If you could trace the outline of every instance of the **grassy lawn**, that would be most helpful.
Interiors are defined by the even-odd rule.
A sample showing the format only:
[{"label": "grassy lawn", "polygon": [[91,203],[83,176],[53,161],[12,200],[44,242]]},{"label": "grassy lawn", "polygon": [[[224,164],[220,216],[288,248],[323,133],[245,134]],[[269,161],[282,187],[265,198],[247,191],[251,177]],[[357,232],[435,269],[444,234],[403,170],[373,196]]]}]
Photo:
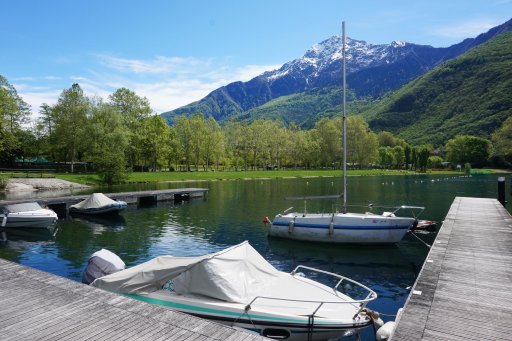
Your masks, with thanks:
[{"label": "grassy lawn", "polygon": [[[173,181],[206,181],[229,180],[251,179],[260,178],[281,178],[296,177],[300,178],[313,177],[333,177],[342,175],[340,170],[270,170],[268,171],[241,171],[237,172],[231,171],[191,172],[135,172],[130,175],[127,183],[143,183]],[[421,174],[412,171],[396,170],[382,170],[375,169],[371,170],[348,170],[347,176],[370,176],[393,175],[410,175]],[[56,174],[55,177],[74,182],[88,184],[94,184],[99,183],[99,179],[96,175],[90,174],[67,174]],[[461,172],[447,171],[429,171],[428,174],[436,174],[461,175]]]}]

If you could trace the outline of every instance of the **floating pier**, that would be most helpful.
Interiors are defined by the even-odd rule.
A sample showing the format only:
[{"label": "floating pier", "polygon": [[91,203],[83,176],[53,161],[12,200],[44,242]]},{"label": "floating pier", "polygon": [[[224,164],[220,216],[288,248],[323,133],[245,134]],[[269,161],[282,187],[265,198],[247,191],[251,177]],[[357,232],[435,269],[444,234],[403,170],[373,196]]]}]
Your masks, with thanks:
[{"label": "floating pier", "polygon": [[456,197],[445,219],[401,314],[397,319],[397,325],[391,341],[442,340],[512,340],[512,334],[507,323],[512,313],[512,217],[504,207],[495,199]]},{"label": "floating pier", "polygon": [[212,322],[168,309],[95,288],[87,285],[11,262],[0,258],[0,340],[6,340],[132,340],[172,340],[205,341],[213,340],[224,341],[255,341],[267,339],[258,335]]},{"label": "floating pier", "polygon": [[[197,198],[204,197],[208,190],[209,189],[197,188],[182,188],[180,189],[173,189],[129,192],[109,193],[105,193],[106,196],[114,200],[119,200],[127,202],[129,204],[146,205],[154,204],[160,201],[169,201],[186,200],[192,198]],[[60,215],[66,216],[68,211],[69,206],[77,203],[87,198],[90,195],[75,195],[71,196],[53,197],[32,199],[10,200],[0,200],[0,207],[5,205],[35,201],[44,206],[47,206],[57,212]]]}]

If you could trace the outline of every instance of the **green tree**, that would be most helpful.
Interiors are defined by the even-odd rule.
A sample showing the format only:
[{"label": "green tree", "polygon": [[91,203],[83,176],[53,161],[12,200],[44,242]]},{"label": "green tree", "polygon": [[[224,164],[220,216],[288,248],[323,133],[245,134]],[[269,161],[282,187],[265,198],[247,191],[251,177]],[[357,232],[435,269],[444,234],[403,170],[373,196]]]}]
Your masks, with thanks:
[{"label": "green tree", "polygon": [[210,116],[205,120],[204,153],[204,158],[205,168],[207,171],[210,167],[212,162],[215,162],[217,167],[220,160],[223,157],[225,148],[224,135],[218,123]]},{"label": "green tree", "polygon": [[382,131],[377,134],[379,145],[379,146],[384,147],[391,147],[400,146],[405,147],[406,143],[407,144],[404,140],[397,137],[393,134],[390,132],[386,131]]},{"label": "green tree", "polygon": [[128,129],[129,146],[128,155],[128,163],[132,168],[142,161],[144,151],[139,143],[143,141],[145,137],[137,135],[144,130],[140,129],[144,121],[150,117],[152,112],[148,98],[138,96],[136,93],[126,88],[120,88],[109,96],[109,104],[113,106],[122,116],[124,123]]},{"label": "green tree", "polygon": [[428,160],[430,156],[430,152],[431,148],[427,145],[423,145],[418,148],[418,152],[417,155],[418,159],[417,163],[419,168],[421,172],[426,172],[428,163]]},{"label": "green tree", "polygon": [[89,101],[78,84],[74,83],[71,88],[63,91],[60,96],[57,103],[53,108],[53,112],[55,120],[55,127],[54,131],[55,137],[55,143],[54,148],[60,158],[71,163],[71,172],[74,173],[74,163],[80,159],[86,148],[86,144],[89,140],[85,134],[87,130],[87,115],[89,111],[90,105]]},{"label": "green tree", "polygon": [[143,153],[142,160],[144,166],[148,166],[153,171],[159,170],[161,166],[168,163],[167,161],[169,153],[169,143],[168,145],[170,129],[165,120],[160,115],[155,115],[145,119],[139,129],[137,135],[140,140],[136,142],[141,146]]},{"label": "green tree", "polygon": [[[244,159],[244,155],[247,148],[247,140],[245,139],[247,127],[238,121],[231,120],[224,126],[224,133],[226,141],[226,153],[231,159],[236,172],[240,169],[240,164]],[[248,167],[245,163],[243,167]]]},{"label": "green tree", "polygon": [[511,164],[512,160],[512,117],[507,118],[501,127],[494,132],[491,137],[491,140],[494,147],[494,151],[493,155],[504,159]]},{"label": "green tree", "polygon": [[308,132],[300,129],[297,125],[292,124],[287,131],[287,137],[285,138],[286,144],[286,149],[285,153],[286,157],[283,161],[295,168],[308,164],[309,159],[308,156],[311,143],[308,137]]},{"label": "green tree", "polygon": [[412,168],[415,172],[418,168],[418,161],[419,151],[418,147],[413,147],[411,150],[411,162]]},{"label": "green tree", "polygon": [[88,160],[94,163],[98,173],[103,183],[110,185],[123,182],[127,179],[129,172],[126,166],[126,152],[128,151],[129,141],[127,130],[120,113],[111,105],[105,104],[100,100],[93,106],[87,133],[90,143],[86,156]]},{"label": "green tree", "polygon": [[436,168],[441,168],[442,166],[443,159],[439,156],[431,156],[428,158],[427,167],[431,169]]},{"label": "green tree", "polygon": [[388,169],[392,167],[392,165],[396,163],[395,159],[395,155],[391,147],[380,147],[378,148],[379,162],[382,167],[383,167]]},{"label": "green tree", "polygon": [[377,135],[371,132],[367,124],[362,117],[356,116],[351,116],[347,118],[347,162],[350,163],[359,165],[359,167],[364,167],[377,160],[378,150],[378,140]]},{"label": "green tree", "polygon": [[405,159],[405,154],[403,146],[397,145],[394,148],[393,146],[393,151],[395,160],[395,164],[397,169],[402,169]]},{"label": "green tree", "polygon": [[28,146],[22,146],[22,138],[25,136],[22,131],[22,124],[27,123],[30,113],[29,107],[17,93],[16,89],[8,82],[6,78],[0,75],[0,163],[5,164],[12,164],[17,156],[22,156],[22,149]]},{"label": "green tree", "polygon": [[38,119],[36,123],[36,128],[38,140],[41,144],[42,152],[48,156],[53,160],[55,160],[55,155],[53,146],[57,145],[56,144],[54,136],[55,124],[55,116],[53,108],[49,104],[43,103],[40,107],[39,113],[40,117]]},{"label": "green tree", "polygon": [[191,129],[193,133],[191,136],[191,140],[192,160],[195,166],[195,170],[198,171],[199,169],[199,164],[202,160],[205,154],[206,144],[206,139],[207,129],[205,120],[203,114],[197,113],[189,118],[190,124]]},{"label": "green tree", "polygon": [[341,135],[342,128],[341,117],[331,119],[327,118],[323,118],[315,124],[314,131],[314,137],[318,144],[319,149],[318,160],[320,164],[326,167],[331,167],[338,162],[341,164],[341,156],[342,152]]},{"label": "green tree", "polygon": [[490,141],[479,137],[464,135],[459,135],[448,141],[445,148],[447,160],[455,164],[461,164],[470,163],[472,167],[480,167],[486,163],[492,153],[492,145]]},{"label": "green tree", "polygon": [[176,126],[172,126],[169,128],[168,153],[167,159],[169,171],[175,169],[172,165],[174,163],[177,170],[181,161],[183,157],[183,149],[181,145],[178,132]]},{"label": "green tree", "polygon": [[0,117],[2,117],[3,122],[2,127],[8,129],[11,133],[15,133],[15,131],[20,129],[22,124],[28,123],[30,116],[30,107],[17,93],[16,89],[8,82],[6,78],[0,75]]},{"label": "green tree", "polygon": [[174,127],[174,131],[181,147],[182,162],[184,163],[186,171],[191,171],[190,166],[192,158],[192,137],[193,133],[190,122],[189,118],[184,115],[177,117],[175,121]]},{"label": "green tree", "polygon": [[404,153],[405,167],[407,170],[409,169],[411,164],[412,164],[412,149],[410,145],[408,144],[406,144],[404,148]]}]

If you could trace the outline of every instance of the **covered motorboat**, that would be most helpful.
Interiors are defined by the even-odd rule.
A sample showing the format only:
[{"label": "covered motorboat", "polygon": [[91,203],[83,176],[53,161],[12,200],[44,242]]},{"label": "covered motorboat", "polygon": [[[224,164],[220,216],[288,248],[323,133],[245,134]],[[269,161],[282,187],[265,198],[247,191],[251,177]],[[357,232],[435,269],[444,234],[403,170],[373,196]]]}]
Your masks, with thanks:
[{"label": "covered motorboat", "polygon": [[[280,272],[270,264],[246,241],[240,244],[212,254],[194,257],[184,257],[162,256],[131,268],[98,278],[90,285],[106,290],[123,294],[141,300],[232,326],[245,328],[270,338],[296,340],[324,340],[352,335],[373,322],[364,310],[368,302],[377,298],[376,293],[362,284],[339,275],[303,266],[299,266],[290,273]],[[316,276],[326,276],[333,280],[333,286],[328,286],[306,277],[305,273],[312,273]],[[348,293],[343,293],[343,288],[350,288],[353,297]]]},{"label": "covered motorboat", "polygon": [[96,215],[117,214],[123,210],[127,208],[127,203],[123,201],[116,201],[109,198],[101,193],[94,193],[84,200],[74,205],[70,205],[69,212],[74,213],[90,215]]},{"label": "covered motorboat", "polygon": [[29,203],[24,203],[7,205],[0,209],[0,227],[11,228],[47,228],[56,222],[58,218],[56,213],[53,210],[41,207],[37,202],[31,202]]}]

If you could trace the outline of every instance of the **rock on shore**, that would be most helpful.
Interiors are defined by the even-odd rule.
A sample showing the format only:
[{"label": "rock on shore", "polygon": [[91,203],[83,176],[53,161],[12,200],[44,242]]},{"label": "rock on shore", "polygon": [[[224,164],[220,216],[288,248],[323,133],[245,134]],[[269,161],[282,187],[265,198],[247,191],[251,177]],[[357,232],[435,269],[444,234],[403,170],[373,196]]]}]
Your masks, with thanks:
[{"label": "rock on shore", "polygon": [[6,191],[26,191],[49,190],[71,189],[86,188],[90,186],[71,182],[64,180],[53,178],[14,178],[9,179],[6,187]]}]

